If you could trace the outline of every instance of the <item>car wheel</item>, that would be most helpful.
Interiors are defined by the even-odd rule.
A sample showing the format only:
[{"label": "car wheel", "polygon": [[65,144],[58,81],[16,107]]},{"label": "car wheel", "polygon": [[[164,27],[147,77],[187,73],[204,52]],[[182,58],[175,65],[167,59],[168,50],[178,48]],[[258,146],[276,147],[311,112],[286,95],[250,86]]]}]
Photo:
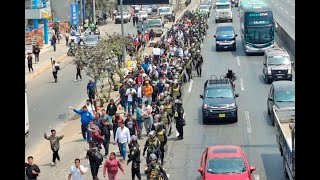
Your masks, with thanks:
[{"label": "car wheel", "polygon": [[236,44],[234,44],[232,50],[232,51],[236,51]]},{"label": "car wheel", "polygon": [[219,51],[219,47],[217,45],[216,47],[216,51],[218,52]]},{"label": "car wheel", "polygon": [[215,20],[215,23],[218,23],[218,20]]},{"label": "car wheel", "polygon": [[272,80],[267,77],[269,76],[265,75],[265,83],[267,84],[271,84],[271,82]]},{"label": "car wheel", "polygon": [[230,19],[230,22],[233,22],[233,19]]},{"label": "car wheel", "polygon": [[287,80],[292,81],[292,77]]},{"label": "car wheel", "polygon": [[268,103],[267,101],[267,109],[268,115],[272,115],[271,114]]},{"label": "car wheel", "polygon": [[275,120],[274,114],[270,112],[271,116],[271,121],[273,127],[275,125],[274,118]]},{"label": "car wheel", "polygon": [[234,120],[235,123],[238,122],[238,117],[235,117]]},{"label": "car wheel", "polygon": [[204,117],[203,119],[203,123],[204,125],[207,124],[207,121]]}]

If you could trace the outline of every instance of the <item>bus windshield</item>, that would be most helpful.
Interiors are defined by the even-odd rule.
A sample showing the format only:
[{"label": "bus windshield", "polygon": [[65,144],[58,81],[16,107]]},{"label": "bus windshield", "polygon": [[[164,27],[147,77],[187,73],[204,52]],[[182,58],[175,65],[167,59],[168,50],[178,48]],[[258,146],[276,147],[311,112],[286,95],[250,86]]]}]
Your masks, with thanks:
[{"label": "bus windshield", "polygon": [[227,5],[216,5],[216,7],[218,10],[229,9],[231,8],[230,5],[226,4]]},{"label": "bus windshield", "polygon": [[245,40],[248,41],[250,43],[256,43],[258,44],[267,43],[273,40],[274,32],[274,31],[273,27],[248,27],[247,29],[246,27]]}]

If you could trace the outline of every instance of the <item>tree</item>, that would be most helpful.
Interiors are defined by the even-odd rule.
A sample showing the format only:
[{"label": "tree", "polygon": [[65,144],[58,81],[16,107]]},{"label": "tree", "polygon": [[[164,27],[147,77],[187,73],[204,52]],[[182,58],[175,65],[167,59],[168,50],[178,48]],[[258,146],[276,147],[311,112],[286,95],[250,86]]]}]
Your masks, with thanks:
[{"label": "tree", "polygon": [[[82,66],[85,71],[87,75],[93,79],[96,85],[97,93],[97,100],[99,100],[101,106],[108,101],[108,100],[110,98],[111,88],[117,83],[112,75],[118,72],[118,58],[121,51],[119,50],[126,46],[130,42],[128,42],[127,38],[117,34],[108,35],[107,39],[102,37],[97,46],[91,47],[86,47],[77,51],[75,57],[74,62],[78,63]],[[109,92],[105,93],[108,83],[109,85],[108,91]],[[96,107],[96,100],[95,105]]]}]

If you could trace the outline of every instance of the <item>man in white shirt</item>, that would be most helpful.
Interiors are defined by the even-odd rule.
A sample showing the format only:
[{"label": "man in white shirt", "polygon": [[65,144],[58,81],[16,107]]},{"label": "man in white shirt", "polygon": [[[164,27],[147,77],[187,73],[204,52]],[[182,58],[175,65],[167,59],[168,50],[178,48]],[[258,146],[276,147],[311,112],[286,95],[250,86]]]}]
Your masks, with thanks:
[{"label": "man in white shirt", "polygon": [[84,175],[86,170],[85,170],[84,166],[80,164],[80,159],[75,159],[74,164],[75,162],[75,165],[71,167],[68,177],[68,180],[84,180],[83,175]]},{"label": "man in white shirt", "polygon": [[126,148],[128,143],[129,145],[130,141],[130,133],[128,128],[126,127],[125,126],[123,122],[120,123],[120,127],[117,128],[115,138],[115,143],[117,143],[119,147],[121,156],[123,157],[123,160],[125,160],[126,156]]},{"label": "man in white shirt", "polygon": [[134,113],[134,97],[137,93],[135,89],[133,88],[131,84],[130,84],[128,89],[126,90],[126,94],[125,94],[127,97],[127,113],[130,113],[130,108],[131,110],[132,116]]},{"label": "man in white shirt", "polygon": [[94,116],[95,114],[95,107],[92,105],[90,100],[88,98],[86,101],[86,106],[88,111]]},{"label": "man in white shirt", "polygon": [[60,68],[58,62],[57,64],[55,60],[53,60],[52,63],[52,72],[54,79],[56,83],[58,82],[57,75]]},{"label": "man in white shirt", "polygon": [[143,88],[141,82],[138,82],[138,83],[135,88],[137,93],[137,102],[138,106],[140,104],[142,104],[143,90]]},{"label": "man in white shirt", "polygon": [[144,123],[144,124],[147,134],[148,135],[151,130],[153,123],[153,122],[151,118],[152,108],[149,104],[148,100],[146,100],[142,108],[142,116]]},{"label": "man in white shirt", "polygon": [[160,64],[160,57],[161,51],[159,47],[158,46],[157,44],[153,49],[153,58],[156,60],[157,64]]}]

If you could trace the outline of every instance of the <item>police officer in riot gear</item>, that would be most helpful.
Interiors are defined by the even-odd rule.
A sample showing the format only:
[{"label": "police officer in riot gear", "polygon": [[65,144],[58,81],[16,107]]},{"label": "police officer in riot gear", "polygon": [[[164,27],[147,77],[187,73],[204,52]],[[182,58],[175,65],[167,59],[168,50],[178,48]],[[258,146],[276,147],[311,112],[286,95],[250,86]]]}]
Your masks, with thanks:
[{"label": "police officer in riot gear", "polygon": [[203,58],[201,54],[200,55],[200,50],[198,55],[197,53],[196,64],[196,68],[198,77],[201,77],[202,72]]},{"label": "police officer in riot gear", "polygon": [[148,165],[150,162],[149,158],[150,154],[154,153],[155,154],[158,156],[160,156],[161,153],[160,148],[161,144],[160,140],[156,137],[156,133],[153,129],[152,131],[150,131],[148,135],[149,135],[149,137],[146,141],[144,146],[143,155],[143,156],[145,155],[145,151],[147,151],[147,155],[146,162]]},{"label": "police officer in riot gear", "polygon": [[178,100],[175,100],[174,115],[174,117],[176,121],[176,128],[179,134],[179,137],[178,135],[177,140],[182,140],[183,138],[183,126],[185,126],[184,111],[184,110],[182,106],[182,102]]},{"label": "police officer in riot gear", "polygon": [[141,180],[140,165],[141,162],[140,157],[140,150],[139,145],[137,141],[137,137],[134,135],[132,135],[131,138],[131,146],[130,151],[128,157],[127,165],[132,161],[131,171],[132,173],[132,180],[135,180],[135,176],[137,176],[138,179]]},{"label": "police officer in riot gear", "polygon": [[167,141],[166,130],[164,128],[164,124],[162,122],[158,122],[155,126],[156,134],[156,136],[159,140],[161,144],[160,147],[161,155],[160,153],[161,162],[162,166],[164,163],[164,156],[165,150],[164,146],[166,145]]},{"label": "police officer in riot gear", "polygon": [[157,156],[155,154],[151,154],[149,157],[149,161],[150,161],[145,169],[145,173],[147,176],[147,180],[168,180],[168,178],[167,174],[163,168],[157,160]]}]

